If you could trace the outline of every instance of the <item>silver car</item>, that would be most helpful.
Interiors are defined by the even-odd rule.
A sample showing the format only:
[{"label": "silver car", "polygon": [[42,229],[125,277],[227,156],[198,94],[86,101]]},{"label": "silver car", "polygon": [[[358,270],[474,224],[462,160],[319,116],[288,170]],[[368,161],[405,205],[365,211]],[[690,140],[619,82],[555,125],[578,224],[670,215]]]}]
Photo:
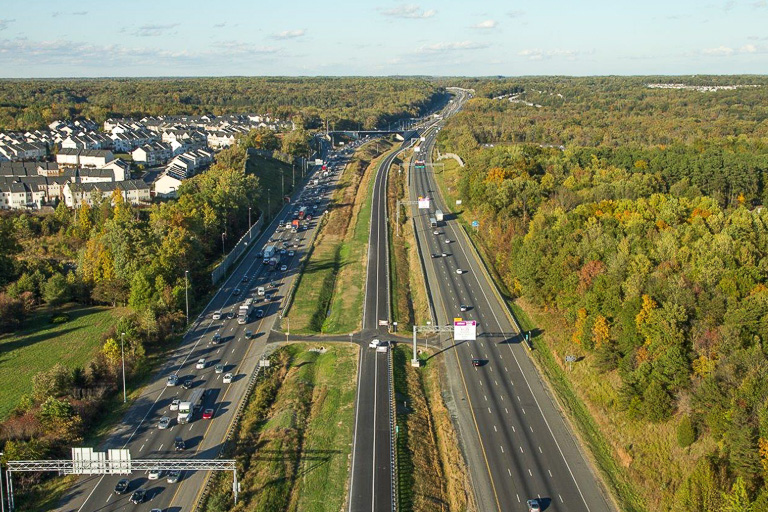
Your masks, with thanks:
[{"label": "silver car", "polygon": [[167,416],[162,416],[158,423],[158,428],[161,429],[165,429],[169,428],[171,422],[171,418]]}]

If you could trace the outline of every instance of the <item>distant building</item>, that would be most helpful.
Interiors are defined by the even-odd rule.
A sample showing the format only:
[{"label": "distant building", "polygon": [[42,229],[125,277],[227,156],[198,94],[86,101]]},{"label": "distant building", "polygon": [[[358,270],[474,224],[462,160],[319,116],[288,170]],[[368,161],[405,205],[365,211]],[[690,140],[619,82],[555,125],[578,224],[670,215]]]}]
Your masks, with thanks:
[{"label": "distant building", "polygon": [[170,144],[161,142],[152,142],[154,143],[144,145],[134,150],[131,154],[134,162],[144,164],[149,167],[152,167],[165,164],[171,159],[173,150]]},{"label": "distant building", "polygon": [[63,192],[65,203],[68,207],[73,207],[81,204],[84,202],[90,206],[94,205],[92,200],[94,192],[101,193],[102,197],[110,197],[115,190],[120,190],[125,201],[135,205],[146,204],[151,201],[150,185],[141,180],[126,180],[128,181],[116,182],[82,183],[68,183],[64,188]]},{"label": "distant building", "polygon": [[101,167],[114,160],[114,156],[112,152],[108,150],[92,150],[70,149],[62,149],[56,156],[56,160],[59,166],[96,167]]}]

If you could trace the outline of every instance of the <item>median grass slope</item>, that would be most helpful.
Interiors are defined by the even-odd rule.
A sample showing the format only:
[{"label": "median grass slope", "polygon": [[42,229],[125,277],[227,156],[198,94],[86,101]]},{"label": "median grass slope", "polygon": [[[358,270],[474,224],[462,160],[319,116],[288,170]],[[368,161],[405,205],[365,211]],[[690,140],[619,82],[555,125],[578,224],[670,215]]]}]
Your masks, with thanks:
[{"label": "median grass slope", "polygon": [[273,511],[334,512],[341,510],[344,504],[349,470],[354,421],[358,347],[350,344],[336,344],[323,347],[317,344],[290,344],[282,347],[270,357],[272,365],[266,372],[250,397],[235,438],[235,457],[238,461],[242,489],[237,506],[232,506],[231,479],[224,476],[217,479],[204,511]]},{"label": "median grass slope", "polygon": [[298,333],[320,332],[329,333],[345,333],[352,332],[359,328],[361,320],[371,208],[371,194],[374,176],[383,152],[391,148],[392,144],[386,141],[378,141],[378,145],[372,142],[361,147],[344,170],[333,198],[332,206],[323,220],[324,224],[313,246],[306,266],[302,274],[289,313],[292,331]]},{"label": "median grass slope", "polygon": [[[116,323],[121,311],[107,308],[78,306],[58,311],[54,314],[46,310],[40,310],[32,317],[25,322],[25,328],[17,332],[0,336],[0,419],[5,419],[18,402],[21,395],[32,392],[32,378],[40,371],[48,370],[57,362],[71,368],[86,365],[98,349],[102,334]],[[69,315],[69,322],[54,324],[50,322],[52,316],[58,316],[64,314]]]}]

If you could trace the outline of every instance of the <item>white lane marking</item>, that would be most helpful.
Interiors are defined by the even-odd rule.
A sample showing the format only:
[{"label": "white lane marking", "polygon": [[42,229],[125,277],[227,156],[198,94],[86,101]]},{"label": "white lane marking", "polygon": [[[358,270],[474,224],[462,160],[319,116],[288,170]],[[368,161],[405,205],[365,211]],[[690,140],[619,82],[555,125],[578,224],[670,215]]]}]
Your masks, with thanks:
[{"label": "white lane marking", "polygon": [[532,433],[533,431],[533,430],[532,426],[529,425],[529,428]]},{"label": "white lane marking", "polygon": [[163,447],[163,444],[161,444],[158,449],[158,451],[161,451]]},{"label": "white lane marking", "polygon": [[489,406],[488,411],[490,413],[491,413],[491,409]]},{"label": "white lane marking", "polygon": [[113,495],[111,494],[109,494],[106,500],[106,504],[107,502],[108,504],[111,499]]},{"label": "white lane marking", "polygon": [[540,446],[538,448],[541,454],[542,453],[543,455],[543,452]]},{"label": "white lane marking", "polygon": [[508,467],[508,473],[511,478],[511,471]]},{"label": "white lane marking", "polygon": [[528,469],[529,475],[530,476],[532,477],[532,473],[530,469]]},{"label": "white lane marking", "polygon": [[139,447],[139,451],[142,451],[144,448],[145,444],[142,444],[140,448]]},{"label": "white lane marking", "polygon": [[551,474],[551,470],[548,470],[548,473],[551,478],[553,477],[552,472]]},{"label": "white lane marking", "polygon": [[501,452],[504,453],[504,450],[503,446],[500,445]]},{"label": "white lane marking", "polygon": [[493,427],[495,432],[498,432],[497,427],[494,425]]},{"label": "white lane marking", "polygon": [[519,448],[521,453],[524,453],[523,447],[521,445]]},{"label": "white lane marking", "polygon": [[558,493],[559,500],[560,498],[561,503],[565,503],[564,502],[561,495],[559,494]]}]

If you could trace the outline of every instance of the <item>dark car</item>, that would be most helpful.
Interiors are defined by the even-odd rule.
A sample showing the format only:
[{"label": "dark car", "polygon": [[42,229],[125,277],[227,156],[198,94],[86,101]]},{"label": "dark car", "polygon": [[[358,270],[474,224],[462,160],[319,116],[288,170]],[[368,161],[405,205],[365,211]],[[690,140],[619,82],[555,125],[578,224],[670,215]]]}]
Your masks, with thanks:
[{"label": "dark car", "polygon": [[181,384],[182,388],[183,388],[187,390],[191,388],[193,384],[193,379],[189,378],[191,379],[187,379]]},{"label": "dark car", "polygon": [[248,339],[252,339],[253,337],[253,332],[250,330],[246,330],[245,333],[245,338]]},{"label": "dark car", "polygon": [[240,295],[241,291],[241,289],[239,288],[235,288],[233,291],[233,295],[237,296]]},{"label": "dark car", "polygon": [[146,497],[146,491],[143,489],[136,489],[131,496],[130,501],[134,504],[140,504],[144,502]]},{"label": "dark car", "polygon": [[531,512],[540,512],[541,510],[541,504],[539,500],[537,499],[532,499],[527,501],[528,511]]},{"label": "dark car", "polygon": [[246,283],[250,280],[249,279],[248,275],[244,275],[242,279],[243,284],[244,283]]},{"label": "dark car", "polygon": [[258,310],[256,310],[255,314],[256,318],[263,318],[264,316],[264,311],[260,309]]},{"label": "dark car", "polygon": [[219,332],[216,332],[212,337],[210,344],[215,345],[221,343],[221,336]]},{"label": "dark car", "polygon": [[120,480],[119,480],[115,487],[114,492],[117,494],[123,494],[127,492],[129,488],[131,482],[127,479],[122,479]]},{"label": "dark car", "polygon": [[185,443],[182,437],[176,437],[174,441],[174,447],[176,451],[180,451],[185,449]]},{"label": "dark car", "polygon": [[477,358],[473,358],[472,361],[472,365],[476,367],[482,366],[483,362],[482,360]]}]

